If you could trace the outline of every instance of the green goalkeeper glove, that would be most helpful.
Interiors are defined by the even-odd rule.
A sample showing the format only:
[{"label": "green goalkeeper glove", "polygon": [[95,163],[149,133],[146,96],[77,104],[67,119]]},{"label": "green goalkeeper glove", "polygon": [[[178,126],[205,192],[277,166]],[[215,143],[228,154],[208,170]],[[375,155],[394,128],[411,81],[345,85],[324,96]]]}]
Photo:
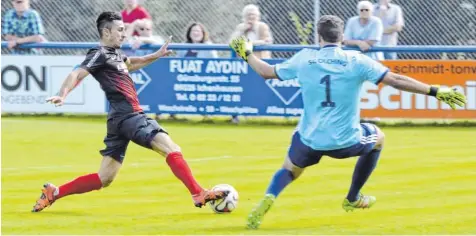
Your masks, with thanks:
[{"label": "green goalkeeper glove", "polygon": [[466,103],[466,99],[465,95],[461,93],[456,91],[456,89],[446,88],[441,88],[437,85],[433,85],[435,86],[431,86],[428,95],[436,97],[439,100],[444,102],[449,105],[452,109],[456,109],[456,105],[463,107]]},{"label": "green goalkeeper glove", "polygon": [[242,58],[247,62],[248,62],[248,56],[252,53],[253,49],[253,46],[250,40],[243,36],[233,39],[229,45],[237,54],[239,56]]}]

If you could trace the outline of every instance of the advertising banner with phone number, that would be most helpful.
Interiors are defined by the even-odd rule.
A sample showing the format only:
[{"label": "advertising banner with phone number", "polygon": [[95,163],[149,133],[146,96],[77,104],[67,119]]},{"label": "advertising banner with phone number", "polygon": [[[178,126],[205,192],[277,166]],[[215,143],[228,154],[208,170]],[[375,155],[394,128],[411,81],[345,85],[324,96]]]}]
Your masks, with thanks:
[{"label": "advertising banner with phone number", "polygon": [[[235,59],[192,59],[164,58],[138,71],[131,72],[131,76],[135,82],[142,108],[149,113],[188,114],[263,116],[298,116],[302,114],[302,103],[300,86],[297,81],[264,80],[253,71],[243,60]],[[453,87],[464,93],[468,99],[466,107],[453,111],[446,105],[438,102],[435,98],[403,92],[382,84],[378,86],[365,82],[361,94],[362,117],[401,118],[471,118],[476,119],[476,61],[415,61],[388,61],[382,62],[394,72],[408,75],[427,83]],[[283,60],[266,60],[271,64],[279,63]]]}]

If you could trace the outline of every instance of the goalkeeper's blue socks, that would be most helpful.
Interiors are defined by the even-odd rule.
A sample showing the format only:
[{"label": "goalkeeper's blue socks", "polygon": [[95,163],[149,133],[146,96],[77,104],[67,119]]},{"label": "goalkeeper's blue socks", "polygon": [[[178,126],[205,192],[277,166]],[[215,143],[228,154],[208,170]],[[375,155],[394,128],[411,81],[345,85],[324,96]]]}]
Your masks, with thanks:
[{"label": "goalkeeper's blue socks", "polygon": [[352,178],[352,182],[347,198],[351,203],[357,200],[361,189],[375,168],[379,159],[380,154],[382,150],[372,150],[370,153],[364,156],[360,156],[356,164]]},{"label": "goalkeeper's blue socks", "polygon": [[288,184],[292,182],[294,178],[292,172],[286,169],[282,168],[283,169],[278,170],[273,177],[273,178],[267,189],[266,194],[271,194],[277,197],[280,193]]}]

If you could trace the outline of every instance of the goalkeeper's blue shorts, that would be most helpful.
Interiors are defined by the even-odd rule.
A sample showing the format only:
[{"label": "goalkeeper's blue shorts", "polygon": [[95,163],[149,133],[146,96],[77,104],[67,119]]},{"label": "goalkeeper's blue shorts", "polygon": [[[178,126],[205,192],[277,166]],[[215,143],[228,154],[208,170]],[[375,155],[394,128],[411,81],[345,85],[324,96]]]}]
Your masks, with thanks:
[{"label": "goalkeeper's blue shorts", "polygon": [[303,168],[319,163],[320,159],[324,156],[328,156],[334,158],[341,159],[350,157],[366,155],[371,152],[374,148],[378,137],[377,133],[377,129],[375,125],[368,123],[361,123],[362,131],[362,135],[359,143],[357,143],[349,147],[340,149],[323,151],[321,150],[315,150],[310,147],[306,145],[301,141],[299,132],[297,130],[294,134],[292,138],[291,144],[288,151],[288,155],[292,163],[296,166]]}]

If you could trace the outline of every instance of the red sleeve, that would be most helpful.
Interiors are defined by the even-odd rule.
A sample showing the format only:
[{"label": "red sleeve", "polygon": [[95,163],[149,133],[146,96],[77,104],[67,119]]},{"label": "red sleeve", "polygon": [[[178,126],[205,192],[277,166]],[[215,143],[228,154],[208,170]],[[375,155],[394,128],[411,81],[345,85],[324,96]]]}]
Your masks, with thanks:
[{"label": "red sleeve", "polygon": [[146,9],[141,7],[140,12],[140,17],[137,18],[140,19],[145,19],[143,18],[151,19],[151,17],[147,10]]},{"label": "red sleeve", "polygon": [[121,10],[121,13],[124,23],[131,23],[129,19],[129,17],[127,17],[126,12],[124,9],[122,12]]}]

